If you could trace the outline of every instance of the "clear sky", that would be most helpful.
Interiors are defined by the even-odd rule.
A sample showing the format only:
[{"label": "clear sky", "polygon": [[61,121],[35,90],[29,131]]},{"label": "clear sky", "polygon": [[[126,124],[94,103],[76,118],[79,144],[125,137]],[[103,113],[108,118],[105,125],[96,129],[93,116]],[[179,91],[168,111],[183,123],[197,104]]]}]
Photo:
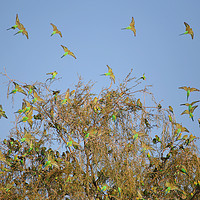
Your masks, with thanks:
[{"label": "clear sky", "polygon": [[[177,122],[183,122],[195,136],[199,136],[200,131],[197,120],[200,116],[200,108],[197,108],[194,113],[194,123],[187,115],[179,116],[185,108],[178,105],[186,102],[186,92],[177,88],[181,86],[185,86],[195,87],[200,89],[200,14],[199,10],[200,6],[200,1],[176,0],[161,1],[157,0],[126,0],[122,1],[106,0],[97,1],[87,0],[83,1],[79,0],[70,1],[66,0],[54,1],[56,0],[43,1],[12,0],[1,2],[0,11],[0,71],[3,72],[3,67],[5,67],[9,76],[14,79],[19,80],[30,84],[36,81],[44,81],[47,79],[46,72],[58,71],[58,77],[63,77],[58,82],[54,84],[55,89],[60,89],[64,93],[68,87],[73,89],[73,85],[78,82],[78,75],[81,75],[86,82],[91,80],[96,82],[95,89],[98,92],[103,86],[107,86],[110,82],[107,78],[98,75],[107,72],[106,64],[111,67],[116,77],[116,84],[123,80],[133,67],[133,74],[139,78],[144,72],[147,78],[144,84],[149,84],[153,85],[152,91],[155,95],[157,101],[161,101],[162,106],[167,108],[170,104],[173,107],[176,115]],[[10,106],[12,102],[12,98],[6,99],[6,83],[7,79],[1,76],[0,81],[0,103],[6,111],[9,118],[8,120],[1,118],[0,123],[1,130],[0,135],[1,140],[6,136],[12,126],[13,112],[21,107],[16,98],[14,108]],[[25,26],[29,34],[29,39],[20,34],[13,36],[16,30],[5,30],[15,24],[15,17],[18,12],[20,22]],[[122,31],[121,28],[127,27],[134,16],[137,35],[135,38],[132,32],[127,30]],[[184,22],[187,22],[192,28],[194,32],[194,39],[192,40],[190,35],[179,36],[179,34],[185,32]],[[67,56],[61,59],[64,52],[60,44],[68,47],[77,57],[76,61],[72,56]],[[51,23],[55,24],[63,35],[62,39],[58,34],[51,37],[52,29]],[[195,92],[190,94],[190,102],[194,100],[199,100],[200,93]],[[17,98],[24,95],[16,94]]]}]

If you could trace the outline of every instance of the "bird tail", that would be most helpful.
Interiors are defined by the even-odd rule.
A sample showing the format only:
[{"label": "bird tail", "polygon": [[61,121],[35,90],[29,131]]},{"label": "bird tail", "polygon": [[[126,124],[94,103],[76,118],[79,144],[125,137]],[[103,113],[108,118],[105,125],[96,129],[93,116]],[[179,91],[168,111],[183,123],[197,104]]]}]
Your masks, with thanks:
[{"label": "bird tail", "polygon": [[186,34],[184,33],[180,34],[178,35],[180,36]]},{"label": "bird tail", "polygon": [[101,74],[100,76],[105,76],[105,74]]},{"label": "bird tail", "polygon": [[19,34],[19,32],[18,32],[13,35],[15,35]]},{"label": "bird tail", "polygon": [[50,35],[53,36],[53,33]]},{"label": "bird tail", "polygon": [[11,28],[13,27],[6,29],[8,30],[13,29]]},{"label": "bird tail", "polygon": [[64,55],[60,58],[62,58],[66,55]]},{"label": "bird tail", "polygon": [[126,28],[121,28],[121,30],[124,30],[128,28]]}]

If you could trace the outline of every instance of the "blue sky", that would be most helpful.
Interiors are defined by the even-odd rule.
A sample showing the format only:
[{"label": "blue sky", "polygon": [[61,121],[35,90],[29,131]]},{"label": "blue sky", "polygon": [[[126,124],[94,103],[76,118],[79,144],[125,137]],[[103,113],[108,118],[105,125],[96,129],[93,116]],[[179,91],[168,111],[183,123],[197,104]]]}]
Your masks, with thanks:
[{"label": "blue sky", "polygon": [[[139,78],[144,72],[147,78],[143,85],[147,84],[154,85],[151,90],[154,94],[158,102],[162,100],[162,106],[167,108],[170,104],[174,109],[177,121],[182,122],[194,135],[199,136],[199,131],[197,119],[200,117],[200,111],[198,107],[195,112],[194,122],[187,116],[179,116],[184,109],[178,105],[186,102],[186,92],[177,88],[184,85],[192,87],[200,88],[200,82],[199,78],[200,70],[200,14],[199,9],[200,5],[200,1],[194,0],[191,2],[187,0],[167,1],[150,0],[138,1],[131,0],[121,1],[108,0],[94,1],[69,1],[65,0],[55,1],[31,1],[21,0],[17,1],[12,0],[1,3],[0,12],[1,21],[0,22],[0,53],[1,57],[0,64],[0,70],[2,73],[4,67],[11,78],[25,82],[30,84],[36,81],[44,81],[47,79],[46,72],[58,71],[58,76],[63,78],[53,85],[55,89],[60,89],[64,92],[78,82],[78,75],[81,75],[86,82],[91,80],[96,82],[95,91],[98,92],[103,87],[109,85],[110,81],[104,77],[98,75],[107,71],[106,64],[111,67],[116,77],[116,84],[123,80],[133,67],[133,74]],[[7,112],[9,119],[0,119],[0,125],[1,129],[0,134],[1,139],[8,135],[9,130],[12,126],[13,114],[20,106],[16,98],[14,107],[9,106],[12,104],[11,97],[7,100],[6,95],[6,83],[7,79],[1,76],[0,86],[1,92],[0,103]],[[20,22],[25,26],[29,34],[29,40],[20,34],[13,36],[16,30],[5,30],[15,24],[15,19],[16,13],[18,13]],[[121,28],[126,27],[130,24],[132,16],[134,16],[137,35],[135,38],[132,32],[127,30],[122,31]],[[193,41],[189,35],[177,36],[185,31],[184,21],[188,23],[192,28],[194,32],[194,38]],[[61,59],[64,52],[61,46],[61,44],[67,47],[74,53],[77,58],[76,61],[72,56],[67,56]],[[55,24],[62,33],[63,39],[58,35],[50,36],[52,32],[52,27],[50,23]],[[191,93],[190,101],[199,99],[200,93]]]}]

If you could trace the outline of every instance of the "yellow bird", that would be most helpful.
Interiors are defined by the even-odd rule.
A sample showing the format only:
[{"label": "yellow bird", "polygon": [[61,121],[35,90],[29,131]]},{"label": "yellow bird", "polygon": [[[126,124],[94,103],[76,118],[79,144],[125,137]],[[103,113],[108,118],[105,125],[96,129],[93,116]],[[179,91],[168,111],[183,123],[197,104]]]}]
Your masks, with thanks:
[{"label": "yellow bird", "polygon": [[125,28],[120,29],[122,30],[126,30],[124,29],[131,30],[134,32],[134,36],[136,36],[135,22],[133,17],[132,16],[132,20],[129,26]]},{"label": "yellow bird", "polygon": [[58,34],[59,34],[61,38],[62,36],[62,34],[61,33],[54,24],[50,23],[52,25],[53,29],[53,33],[50,35],[52,36],[57,33]]},{"label": "yellow bird", "polygon": [[61,45],[65,52],[63,56],[60,58],[62,58],[67,55],[71,55],[72,56],[76,59],[76,58],[73,52],[72,52],[66,47],[65,46]]},{"label": "yellow bird", "polygon": [[21,33],[24,35],[26,35],[27,39],[29,39],[28,34],[28,33],[23,25],[23,24],[20,23],[18,26],[19,30],[18,32],[13,35],[15,35]]},{"label": "yellow bird", "polygon": [[190,28],[190,27],[185,21],[184,23],[186,27],[186,32],[179,35],[190,34],[193,40],[194,37],[194,34],[192,28]]},{"label": "yellow bird", "polygon": [[112,82],[113,81],[115,85],[115,77],[113,73],[111,68],[107,65],[108,69],[108,72],[103,74],[101,74],[101,76],[105,75],[106,76],[110,76]]}]

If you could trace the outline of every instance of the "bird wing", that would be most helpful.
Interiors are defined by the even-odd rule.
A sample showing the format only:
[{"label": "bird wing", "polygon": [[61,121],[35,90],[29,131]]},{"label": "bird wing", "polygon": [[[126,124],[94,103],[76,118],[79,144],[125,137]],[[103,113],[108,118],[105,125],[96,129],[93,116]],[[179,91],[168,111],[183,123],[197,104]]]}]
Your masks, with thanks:
[{"label": "bird wing", "polygon": [[59,30],[58,33],[60,36],[61,38],[62,36],[62,34]]},{"label": "bird wing", "polygon": [[179,87],[179,89],[184,89],[186,92],[188,89],[188,87],[184,86],[183,87]]},{"label": "bird wing", "polygon": [[191,36],[193,40],[194,36],[193,30],[190,35],[191,35]]},{"label": "bird wing", "polygon": [[196,100],[198,101],[195,101],[190,104],[191,106],[200,101],[200,100]]},{"label": "bird wing", "polygon": [[76,60],[76,57],[73,52],[69,51],[69,55],[73,56]]},{"label": "bird wing", "polygon": [[197,104],[196,106],[194,106],[192,107],[190,112],[193,113],[194,111],[198,106]]},{"label": "bird wing", "polygon": [[29,39],[28,34],[28,33],[25,29],[22,33],[26,35],[27,39]]},{"label": "bird wing", "polygon": [[131,20],[130,26],[133,26],[134,28],[135,22],[133,16],[132,18],[132,22]]},{"label": "bird wing", "polygon": [[70,92],[69,88],[68,88],[65,95],[65,99],[68,99],[69,97],[69,92]]},{"label": "bird wing", "polygon": [[186,110],[182,112],[181,115],[185,114],[189,114],[189,110]]},{"label": "bird wing", "polygon": [[65,52],[69,51],[68,48],[62,45],[61,45]]},{"label": "bird wing", "polygon": [[108,73],[113,73],[111,68],[107,65],[108,69]]},{"label": "bird wing", "polygon": [[16,14],[16,25],[20,24],[18,16],[18,14]]},{"label": "bird wing", "polygon": [[190,88],[190,90],[191,92],[196,91],[200,91],[199,89],[195,88]]},{"label": "bird wing", "polygon": [[190,27],[185,21],[184,23],[186,27],[186,31],[188,27],[189,29]]},{"label": "bird wing", "polygon": [[134,33],[134,36],[136,36],[136,31],[135,27],[131,27],[131,29]]},{"label": "bird wing", "polygon": [[54,32],[55,30],[56,32],[57,28],[54,24],[50,23],[52,25],[53,29]]}]

